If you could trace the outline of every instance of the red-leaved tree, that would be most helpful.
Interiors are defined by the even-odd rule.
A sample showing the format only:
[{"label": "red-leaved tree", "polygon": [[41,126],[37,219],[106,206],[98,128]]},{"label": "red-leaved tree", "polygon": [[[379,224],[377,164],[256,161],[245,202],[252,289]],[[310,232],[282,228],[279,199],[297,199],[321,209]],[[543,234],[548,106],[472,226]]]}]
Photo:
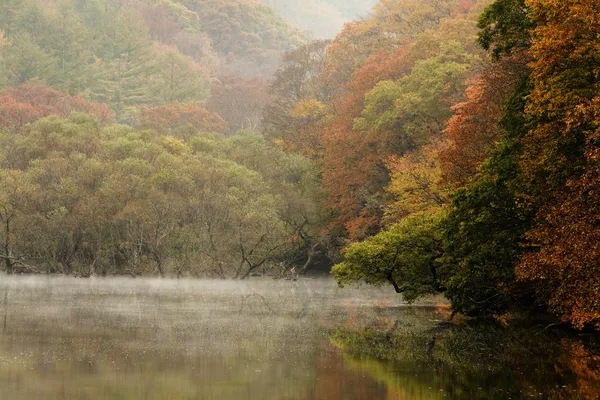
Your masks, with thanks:
[{"label": "red-leaved tree", "polygon": [[78,96],[71,96],[40,84],[28,83],[17,87],[6,88],[0,91],[0,127],[11,127],[18,129],[27,124],[44,117],[52,115],[67,117],[74,112],[90,114],[95,117],[102,123],[110,123],[113,119],[113,115],[107,105],[88,101]]}]

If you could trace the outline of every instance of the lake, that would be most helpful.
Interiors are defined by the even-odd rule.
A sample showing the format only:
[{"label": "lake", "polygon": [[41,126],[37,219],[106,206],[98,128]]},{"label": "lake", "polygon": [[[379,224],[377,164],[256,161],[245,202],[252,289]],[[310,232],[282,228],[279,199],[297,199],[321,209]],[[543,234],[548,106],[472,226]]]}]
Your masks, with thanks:
[{"label": "lake", "polygon": [[132,279],[0,277],[0,399],[366,399],[513,399],[524,398],[577,399],[598,398],[600,391],[600,353],[595,335],[567,335],[551,327],[535,326],[517,329],[497,322],[465,321],[453,327],[441,323],[448,310],[442,298],[434,298],[409,306],[389,288],[339,288],[332,279],[219,281]]}]

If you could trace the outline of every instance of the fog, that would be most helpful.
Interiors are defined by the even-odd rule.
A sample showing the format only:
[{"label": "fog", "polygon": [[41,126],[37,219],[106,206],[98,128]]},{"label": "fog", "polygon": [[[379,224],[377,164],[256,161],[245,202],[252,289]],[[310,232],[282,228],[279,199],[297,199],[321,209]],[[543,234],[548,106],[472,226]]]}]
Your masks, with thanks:
[{"label": "fog", "polygon": [[[455,328],[443,323],[449,312],[442,299],[434,296],[409,306],[391,290],[368,287],[340,288],[330,279],[273,280],[260,278],[245,281],[130,278],[3,277],[0,281],[0,399],[231,399],[355,400],[474,398],[523,398],[532,395],[556,393],[573,399],[597,389],[579,384],[578,374],[587,373],[572,363],[578,358],[570,352],[580,341],[535,328],[516,330],[491,322],[485,324],[458,319]],[[594,351],[586,346],[577,351]]]},{"label": "fog", "polygon": [[[279,280],[263,278],[247,280],[213,280],[134,278],[107,278],[95,277],[84,279],[59,276],[49,277],[29,276],[2,276],[0,283],[0,292],[4,300],[4,309],[9,321],[13,317],[26,314],[52,319],[67,318],[69,313],[87,309],[116,316],[144,320],[151,319],[156,325],[170,325],[166,321],[170,315],[180,318],[183,312],[197,312],[206,321],[210,321],[210,316],[225,313],[246,317],[251,315],[256,316],[290,315],[297,319],[319,316],[336,316],[345,308],[386,308],[406,306],[401,297],[397,296],[391,288],[354,287],[340,288],[332,278],[307,278],[296,280]],[[36,305],[33,309],[26,306],[32,302]]]},{"label": "fog", "polygon": [[271,5],[293,24],[302,29],[309,31],[314,38],[325,39],[329,39],[334,37],[342,30],[344,23],[364,18],[371,12],[371,8],[378,2],[374,0],[309,0],[305,2],[300,2],[292,0],[266,0],[265,3]]},{"label": "fog", "polygon": [[[3,302],[4,331],[17,332],[26,322],[36,322],[40,329],[58,329],[64,332],[90,330],[143,328],[174,332],[181,328],[195,327],[201,329],[203,338],[216,337],[228,341],[244,336],[254,336],[264,329],[302,324],[321,319],[330,327],[344,322],[350,312],[356,316],[365,315],[372,321],[371,311],[377,308],[382,314],[407,305],[392,290],[372,288],[339,288],[332,279],[302,279],[298,281],[264,279],[240,281],[226,280],[181,280],[141,278],[98,278],[82,279],[63,277],[4,277],[0,283],[0,298]],[[161,341],[161,346],[170,344],[168,337]],[[436,304],[432,301],[422,305]]]},{"label": "fog", "polygon": [[[0,380],[3,394],[12,399],[42,398],[47,399],[104,398],[142,398],[150,399],[179,398],[251,399],[256,398],[292,399],[325,398],[337,384],[335,379],[348,379],[347,388],[331,399],[358,391],[368,391],[378,398],[383,394],[371,379],[354,373],[346,368],[340,354],[329,343],[329,334],[338,327],[393,326],[392,316],[406,305],[390,290],[339,288],[329,279],[290,281],[259,280],[245,281],[173,280],[110,278],[77,279],[73,278],[5,277],[0,281],[1,318],[0,354]],[[407,323],[423,325],[421,314],[413,309],[405,309]],[[331,381],[318,382],[325,370],[332,374]]]}]

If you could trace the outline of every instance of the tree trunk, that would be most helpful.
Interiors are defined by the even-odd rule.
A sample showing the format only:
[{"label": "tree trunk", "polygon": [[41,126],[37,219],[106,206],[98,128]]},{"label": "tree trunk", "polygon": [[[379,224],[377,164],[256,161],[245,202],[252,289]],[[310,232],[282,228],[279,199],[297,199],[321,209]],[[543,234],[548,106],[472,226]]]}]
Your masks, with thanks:
[{"label": "tree trunk", "polygon": [[161,278],[165,278],[165,274],[163,266],[163,262],[162,257],[161,257],[155,253],[154,254],[154,259],[157,265],[157,268],[159,272]]},{"label": "tree trunk", "polygon": [[262,263],[261,264],[253,266],[251,265],[250,264],[248,269],[240,279],[243,280],[247,279],[249,277],[253,270],[257,269]]},{"label": "tree trunk", "polygon": [[311,265],[315,255],[316,255],[319,244],[317,243],[309,248],[308,254],[308,258],[304,265],[299,269],[298,274],[300,275],[304,275],[307,271],[310,266]]},{"label": "tree trunk", "polygon": [[10,220],[8,217],[5,224],[5,236],[6,234],[5,241],[4,249],[5,255],[5,265],[7,274],[13,274],[13,263],[11,259],[10,242]]},{"label": "tree trunk", "polygon": [[398,285],[393,278],[392,274],[390,272],[387,277],[388,281],[392,284],[396,292],[396,293],[401,294],[402,292],[402,291]]}]

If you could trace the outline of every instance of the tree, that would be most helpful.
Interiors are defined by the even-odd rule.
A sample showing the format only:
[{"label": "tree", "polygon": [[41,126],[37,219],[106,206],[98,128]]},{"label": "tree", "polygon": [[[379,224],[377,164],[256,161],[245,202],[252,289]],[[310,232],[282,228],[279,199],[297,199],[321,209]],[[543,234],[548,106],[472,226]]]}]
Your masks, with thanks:
[{"label": "tree", "polygon": [[331,88],[340,90],[350,80],[352,73],[363,65],[368,58],[385,49],[391,52],[410,43],[418,36],[431,29],[435,30],[443,18],[450,16],[453,1],[441,0],[416,1],[412,0],[382,0],[374,7],[372,15],[363,21],[354,21],[346,24],[343,30],[332,42],[328,50],[330,54],[324,74],[324,79]]},{"label": "tree", "polygon": [[443,180],[438,158],[438,153],[445,143],[437,140],[413,152],[408,153],[401,157],[392,157],[388,165],[391,175],[390,185],[386,189],[395,199],[386,207],[386,223],[396,222],[409,215],[416,212],[429,211],[435,212],[436,209],[449,203],[450,186]]},{"label": "tree", "polygon": [[525,77],[520,81],[510,99],[500,124],[502,131],[499,141],[473,181],[452,195],[452,206],[444,226],[444,265],[443,272],[446,295],[451,301],[454,311],[472,315],[483,315],[500,314],[512,308],[528,307],[532,297],[531,287],[522,288],[515,281],[515,264],[520,258],[524,250],[522,246],[525,233],[531,225],[531,210],[521,206],[517,193],[522,193],[522,183],[520,179],[519,161],[522,151],[521,140],[526,133],[526,122],[524,114],[524,99],[530,89],[529,80]]},{"label": "tree", "polygon": [[141,49],[132,49],[101,65],[98,79],[95,84],[95,88],[92,97],[95,100],[109,104],[115,115],[115,119],[119,122],[132,124],[135,119],[135,107],[151,103],[150,93],[146,84],[149,77],[152,74],[150,69],[150,55]]},{"label": "tree", "polygon": [[23,0],[5,0],[0,5],[0,26],[4,32],[4,34],[7,38],[11,37],[18,26],[18,22],[20,18],[20,13],[22,10]]},{"label": "tree", "polygon": [[268,93],[268,82],[260,78],[247,79],[231,74],[223,74],[217,78],[217,81],[212,83],[210,89],[210,95],[206,105],[206,109],[221,116],[225,120],[224,132],[231,135],[241,130],[256,130],[262,126],[263,112],[266,106],[270,101],[271,97]]},{"label": "tree", "polygon": [[443,210],[433,214],[427,213],[417,213],[410,216],[386,230],[362,242],[353,244],[347,249],[344,255],[344,262],[333,267],[332,274],[341,285],[363,282],[374,285],[391,284],[397,293],[402,293],[405,299],[410,302],[425,295],[439,292],[442,288],[438,270],[440,266],[438,259],[442,253],[442,236],[441,223],[444,217]]},{"label": "tree", "polygon": [[551,309],[559,313],[564,320],[579,328],[587,324],[600,325],[599,307],[600,302],[598,269],[600,253],[598,246],[598,205],[600,201],[598,190],[598,171],[600,167],[600,65],[597,54],[600,49],[600,40],[597,33],[600,29],[600,5],[596,2],[574,0],[562,3],[543,0],[533,0],[528,3],[531,8],[531,17],[536,27],[533,32],[532,53],[534,57],[532,77],[533,88],[526,110],[532,128],[524,140],[521,164],[529,193],[528,202],[538,210],[532,230],[527,234],[532,252],[524,256],[517,268],[519,278],[538,284]]},{"label": "tree", "polygon": [[[466,53],[459,43],[452,41],[438,45],[441,52],[425,60],[414,60],[410,45],[387,56],[385,52],[371,58],[365,66],[355,72],[349,84],[347,97],[340,97],[348,103],[337,107],[337,117],[322,137],[326,154],[323,161],[324,173],[324,186],[331,195],[328,203],[341,214],[338,221],[349,228],[351,239],[359,239],[378,227],[383,214],[382,209],[385,204],[385,187],[389,182],[389,173],[386,166],[389,157],[418,149],[440,133],[450,115],[450,106],[461,97],[464,79],[469,75],[471,66],[476,63],[477,57]],[[397,79],[386,79],[386,75],[390,77]]]},{"label": "tree", "polygon": [[227,140],[231,145],[226,154],[235,161],[261,174],[269,184],[271,195],[278,200],[275,204],[275,212],[279,221],[289,236],[287,241],[274,256],[287,270],[301,274],[316,266],[323,266],[324,261],[328,262],[326,253],[327,244],[320,229],[329,221],[319,205],[323,197],[320,187],[319,170],[314,164],[300,154],[287,152],[278,147],[272,148],[262,135],[251,132],[241,132]]},{"label": "tree", "polygon": [[521,51],[511,56],[502,57],[486,68],[485,72],[479,77],[472,81],[466,91],[466,101],[455,104],[452,108],[454,115],[449,119],[447,128],[443,131],[449,140],[448,145],[440,151],[439,157],[444,179],[448,180],[459,186],[465,185],[476,176],[478,169],[496,145],[502,133],[498,126],[498,121],[504,112],[505,102],[513,90],[519,79],[529,73],[527,65],[529,58],[527,54]]},{"label": "tree", "polygon": [[374,136],[382,132],[392,132],[395,137],[386,142],[397,143],[396,147],[387,151],[390,153],[401,154],[425,143],[444,128],[446,120],[450,117],[449,109],[461,96],[464,91],[464,82],[471,66],[476,62],[476,58],[465,52],[458,42],[443,43],[439,54],[430,59],[417,61],[409,74],[396,81],[381,81],[366,95],[363,116],[355,120],[355,129]]},{"label": "tree", "polygon": [[532,253],[524,255],[517,267],[517,278],[537,285],[551,310],[559,314],[563,320],[578,328],[584,328],[588,323],[600,327],[600,317],[598,313],[600,282],[597,269],[600,261],[600,200],[596,192],[600,184],[600,177],[597,168],[588,172],[575,183],[569,183],[565,191],[554,198],[556,204],[544,205],[540,211],[546,216],[541,220],[539,214],[536,226],[526,234],[531,246]]},{"label": "tree", "polygon": [[199,65],[188,57],[184,56],[175,49],[164,46],[155,45],[155,54],[157,66],[157,71],[152,77],[152,85],[151,89],[152,96],[156,99],[153,103],[160,104],[185,103],[197,103],[207,97],[207,91],[205,85],[203,73]]},{"label": "tree", "polygon": [[319,127],[321,121],[325,115],[324,108],[309,116],[305,113],[298,112],[303,103],[324,104],[330,100],[328,89],[321,80],[321,75],[327,62],[327,53],[328,41],[322,40],[312,42],[286,54],[269,90],[272,99],[265,109],[264,116],[265,129],[268,135],[282,144],[285,148],[311,155],[319,154],[319,145],[311,137],[310,133]]},{"label": "tree", "polygon": [[406,49],[400,49],[393,53],[383,51],[371,57],[365,65],[355,71],[343,94],[336,98],[332,106],[336,112],[335,117],[325,126],[321,139],[324,151],[324,157],[320,164],[323,170],[323,187],[328,196],[324,204],[336,214],[336,218],[332,226],[347,230],[351,240],[357,240],[368,236],[377,230],[383,213],[381,208],[383,188],[390,182],[386,164],[390,153],[378,153],[388,138],[383,135],[366,135],[354,129],[355,119],[362,114],[366,94],[376,86],[379,81],[401,76],[410,65],[410,60],[406,60]]},{"label": "tree", "polygon": [[528,17],[528,7],[525,0],[496,0],[485,9],[479,20],[478,26],[481,30],[479,37],[479,42],[485,50],[490,50],[494,58],[498,58],[502,55],[509,55],[513,50],[526,49],[530,48],[530,31],[533,25],[533,21]]},{"label": "tree", "polygon": [[82,93],[90,87],[92,76],[90,72],[90,61],[93,57],[93,35],[82,23],[74,7],[64,1],[58,5],[56,10],[47,13],[44,19],[43,32],[37,41],[47,54],[51,56],[56,62],[54,69],[55,73],[51,80],[45,81],[49,85],[62,91],[74,94]]},{"label": "tree", "polygon": [[11,42],[3,49],[2,58],[3,73],[7,76],[7,84],[10,86],[17,86],[35,80],[40,80],[43,82],[49,82],[54,78],[56,59],[43,51],[27,33],[20,33],[11,37]]},{"label": "tree", "polygon": [[[493,90],[497,99],[490,104],[478,101],[478,93],[471,92],[469,102],[457,106],[466,113],[453,119],[447,131],[456,145],[464,144],[466,148],[450,149],[442,153],[442,163],[445,173],[449,174],[464,168],[458,175],[464,186],[452,195],[452,205],[444,225],[444,241],[443,272],[446,295],[451,301],[454,311],[474,315],[500,314],[512,309],[527,309],[532,306],[534,295],[532,286],[516,282],[514,264],[518,262],[524,251],[522,244],[531,225],[533,209],[523,205],[522,197],[525,193],[519,160],[522,153],[522,141],[528,129],[525,113],[525,100],[531,90],[528,68],[527,40],[513,42],[512,37],[527,38],[529,24],[519,2],[499,0],[486,9],[479,28],[495,32],[483,46],[490,49],[503,48],[494,55],[492,70],[502,73],[486,73],[483,90]],[[494,120],[486,122],[488,106],[500,113],[496,129]],[[524,19],[519,24],[511,25],[506,21],[516,15]],[[455,157],[459,161],[457,165],[448,166],[448,156]],[[477,164],[487,151],[489,155],[477,170]],[[466,152],[474,146],[479,151],[474,156]],[[502,99],[503,93],[513,91],[507,99]],[[471,125],[481,120],[482,126]],[[472,169],[476,169],[475,175],[469,176]]]},{"label": "tree", "polygon": [[30,104],[19,103],[13,98],[9,96],[0,96],[0,126],[7,127],[14,127],[15,129],[19,129],[25,124],[36,120],[42,117],[43,111],[35,108]]},{"label": "tree", "polygon": [[405,153],[418,150],[440,135],[451,115],[450,107],[463,99],[465,81],[477,72],[482,60],[482,52],[477,46],[476,13],[481,4],[461,4],[443,1],[420,2],[404,1],[380,2],[371,17],[364,21],[348,24],[342,33],[329,45],[327,63],[321,80],[328,87],[332,101],[328,105],[321,136],[323,151],[323,186],[329,196],[325,204],[336,218],[332,227],[346,231],[351,242],[376,233],[381,227],[386,207],[393,198],[385,189],[390,182],[389,157],[402,157]]},{"label": "tree", "polygon": [[270,7],[261,3],[236,0],[210,0],[206,1],[182,0],[181,4],[197,14],[199,18],[199,24],[212,40],[213,48],[221,57],[227,69],[243,77],[259,77],[266,78],[271,76],[277,68],[277,64],[282,54],[301,44],[304,40],[300,33],[292,27]]},{"label": "tree", "polygon": [[[172,44],[177,33],[183,29],[181,22],[177,21],[177,18],[173,18],[170,13],[171,9],[168,1],[166,4],[160,4],[153,7],[145,7],[142,11],[146,25],[147,25],[152,36],[163,43]],[[197,17],[194,12],[194,17]]]},{"label": "tree", "polygon": [[[308,160],[297,154],[288,154],[255,133],[227,138],[219,134],[194,131],[179,138],[120,125],[103,125],[89,115],[73,114],[68,121],[54,115],[23,126],[18,131],[11,127],[0,131],[0,175],[14,176],[5,186],[7,216],[0,216],[9,222],[9,253],[15,262],[27,263],[32,271],[41,270],[86,276],[97,274],[191,275],[229,278],[270,271],[281,263],[289,261],[288,269],[306,264],[308,255],[298,256],[307,249],[295,241],[299,225],[309,241],[316,229],[318,173]],[[12,186],[22,189],[33,188],[20,198],[11,198]],[[306,218],[310,223],[300,226]]]},{"label": "tree", "polygon": [[222,131],[224,122],[219,115],[212,113],[197,105],[169,104],[160,106],[152,107],[140,107],[138,116],[140,127],[147,129],[152,129],[158,132],[166,135],[181,136],[187,136],[202,132]]},{"label": "tree", "polygon": [[11,274],[14,272],[15,265],[22,264],[28,252],[31,252],[35,247],[35,243],[23,243],[23,226],[19,225],[20,219],[27,215],[39,189],[26,173],[17,170],[2,170],[0,174],[0,221],[2,225],[0,257],[3,261],[6,273]]},{"label": "tree", "polygon": [[0,97],[4,99],[0,104],[0,126],[13,127],[18,130],[24,125],[35,121],[41,118],[52,115],[67,117],[74,113],[84,113],[92,115],[104,124],[111,122],[113,118],[113,114],[106,105],[90,102],[79,97],[73,97],[42,85],[29,83],[16,87],[6,88],[0,91]]}]

